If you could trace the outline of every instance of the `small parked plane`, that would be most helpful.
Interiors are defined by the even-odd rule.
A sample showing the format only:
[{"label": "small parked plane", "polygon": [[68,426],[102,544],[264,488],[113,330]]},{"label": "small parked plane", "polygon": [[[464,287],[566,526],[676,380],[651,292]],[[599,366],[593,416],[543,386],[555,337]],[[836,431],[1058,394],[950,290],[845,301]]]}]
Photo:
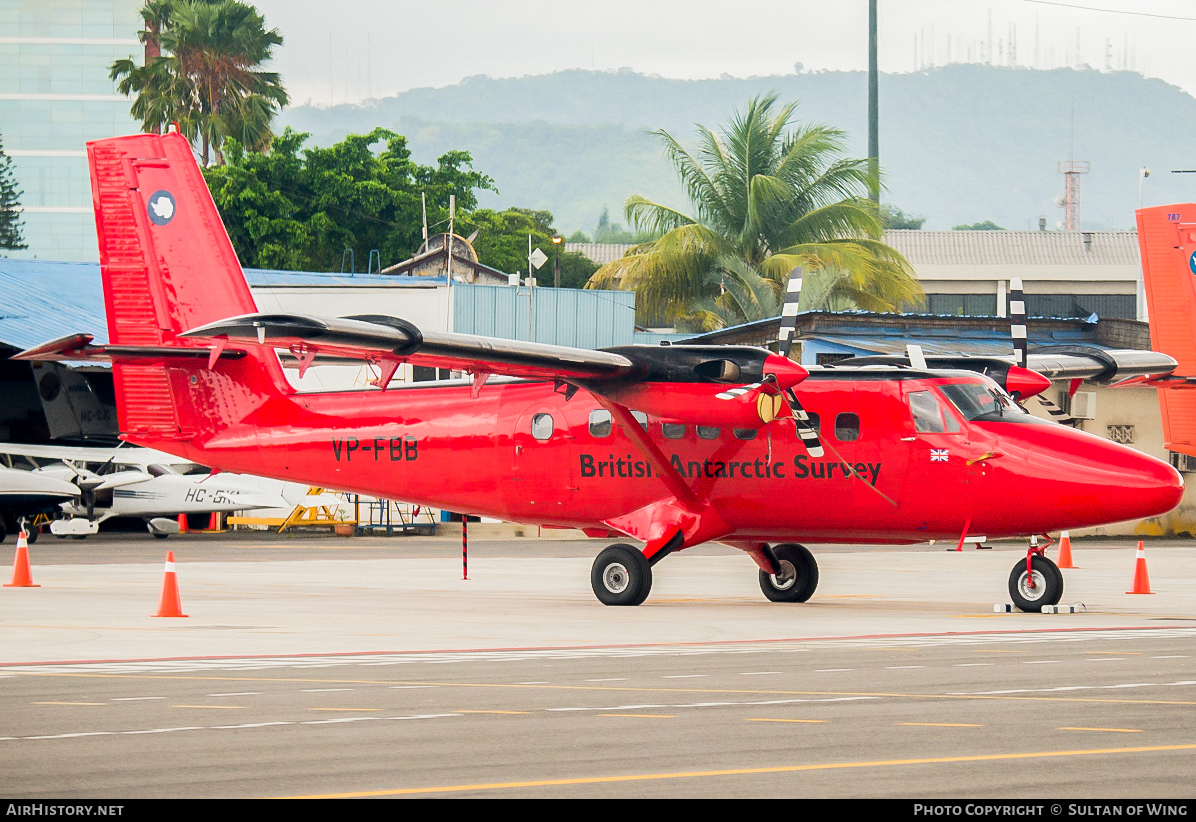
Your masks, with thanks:
[{"label": "small parked plane", "polygon": [[[239,474],[210,474],[209,469],[156,450],[132,447],[103,448],[31,445],[0,443],[0,454],[15,466],[17,456],[33,470],[4,470],[14,485],[30,487],[53,481],[58,489],[70,488],[69,496],[57,500],[60,511],[67,516],[51,520],[50,530],[54,535],[81,538],[97,533],[100,524],[111,517],[142,518],[153,536],[163,538],[179,531],[176,515],[292,507],[283,496],[284,482]],[[30,529],[27,534],[34,541],[38,531]],[[38,513],[49,512],[44,506]]]},{"label": "small parked plane", "polygon": [[[4,541],[10,528],[15,531],[21,528],[23,522],[31,522],[36,516],[57,510],[59,505],[76,497],[80,491],[75,485],[52,476],[0,467],[0,542]],[[31,531],[29,537],[36,540],[35,532]]]},{"label": "small parked plane", "polygon": [[[582,529],[592,537],[628,536],[645,544],[613,543],[600,552],[590,572],[594,594],[607,605],[640,605],[650,593],[654,565],[674,552],[715,539],[743,550],[758,565],[760,588],[770,601],[805,602],[818,584],[818,564],[800,541],[907,544],[979,533],[998,539],[1157,516],[1181,500],[1184,480],[1171,465],[1125,446],[1030,415],[1017,404],[1051,384],[1028,360],[962,363],[941,370],[912,356],[905,364],[803,366],[788,358],[801,283],[800,270],[790,280],[778,354],[747,346],[626,346],[597,351],[423,330],[402,319],[377,315],[339,318],[259,313],[186,138],[174,133],[127,136],[87,144],[111,344],[98,346],[82,332],[18,354],[32,361],[110,360],[123,439],[208,465],[508,520]],[[380,368],[379,390],[300,394],[284,378],[277,350],[288,350],[305,370],[317,355],[369,360]],[[1009,594],[1020,609],[1034,612],[1062,597],[1063,575],[1034,542],[1009,575]],[[1111,377],[1156,377],[1176,370],[1174,358],[1077,352],[1056,354],[1052,379],[1087,376],[1096,364]],[[402,362],[470,373],[470,383],[387,388]]]}]

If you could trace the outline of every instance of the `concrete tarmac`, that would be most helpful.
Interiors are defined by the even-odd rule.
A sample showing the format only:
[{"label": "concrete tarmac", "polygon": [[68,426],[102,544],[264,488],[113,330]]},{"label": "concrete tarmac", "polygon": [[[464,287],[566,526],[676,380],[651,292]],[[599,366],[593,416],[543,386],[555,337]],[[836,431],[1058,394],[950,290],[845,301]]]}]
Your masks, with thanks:
[{"label": "concrete tarmac", "polygon": [[[670,557],[655,568],[655,590],[640,608],[604,608],[589,591],[589,563],[604,543],[529,541],[472,544],[469,581],[461,581],[459,543],[428,538],[276,541],[194,536],[160,542],[136,535],[103,535],[83,541],[40,540],[32,549],[36,588],[0,591],[0,782],[10,796],[43,797],[379,795],[628,796],[836,796],[1090,798],[1188,796],[1196,755],[1196,549],[1189,541],[1146,545],[1154,596],[1127,596],[1134,555],[1132,543],[1077,544],[1063,602],[1084,601],[1087,613],[1068,615],[993,614],[1021,548],[949,553],[941,547],[812,549],[821,564],[820,588],[806,605],[769,604],[758,590],[755,566],[739,552],[716,546]],[[154,619],[166,547],[175,551],[186,619]]]}]

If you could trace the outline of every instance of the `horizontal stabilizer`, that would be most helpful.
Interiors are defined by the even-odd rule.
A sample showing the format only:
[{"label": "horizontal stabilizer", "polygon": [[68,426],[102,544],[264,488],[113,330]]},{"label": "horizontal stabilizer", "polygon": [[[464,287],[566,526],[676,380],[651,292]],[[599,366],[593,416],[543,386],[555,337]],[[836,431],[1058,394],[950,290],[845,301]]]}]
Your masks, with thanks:
[{"label": "horizontal stabilizer", "polygon": [[[114,345],[92,345],[93,335],[78,332],[15,354],[11,359],[43,362],[94,361],[106,362],[142,359],[156,360],[177,358],[196,359],[210,359],[214,351],[208,347]],[[239,359],[246,355],[245,350],[225,349],[219,352],[218,356],[227,359]]]}]

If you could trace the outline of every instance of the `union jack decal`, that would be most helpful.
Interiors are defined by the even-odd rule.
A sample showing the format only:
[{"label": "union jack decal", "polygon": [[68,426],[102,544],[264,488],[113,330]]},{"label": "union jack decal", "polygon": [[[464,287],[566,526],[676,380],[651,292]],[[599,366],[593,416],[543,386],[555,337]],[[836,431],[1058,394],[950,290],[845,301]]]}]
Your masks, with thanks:
[{"label": "union jack decal", "polygon": [[949,449],[931,449],[930,454],[930,461],[949,462]]}]

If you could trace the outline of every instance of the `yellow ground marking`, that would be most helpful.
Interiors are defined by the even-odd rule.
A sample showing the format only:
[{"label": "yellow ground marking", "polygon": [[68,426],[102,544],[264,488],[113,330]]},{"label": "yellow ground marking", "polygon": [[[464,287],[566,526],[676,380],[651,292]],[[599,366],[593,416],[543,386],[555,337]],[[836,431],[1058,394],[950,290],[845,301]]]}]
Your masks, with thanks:
[{"label": "yellow ground marking", "polygon": [[1126,733],[1137,733],[1144,732],[1140,729],[1107,728],[1087,727],[1061,727],[1057,730],[1080,731],[1109,732]]},{"label": "yellow ground marking", "polygon": [[1029,653],[1028,651],[1016,650],[994,649],[972,649],[972,652],[977,653],[994,653],[1017,654],[1024,654]]},{"label": "yellow ground marking", "polygon": [[181,704],[169,706],[173,708],[184,708],[207,709],[244,709],[244,706],[216,705],[194,705]]},{"label": "yellow ground marking", "polygon": [[981,724],[953,723],[910,722],[903,722],[899,725],[908,726],[946,727],[957,727],[980,728],[985,726]]},{"label": "yellow ground marking", "polygon": [[452,785],[288,797],[298,799],[335,798],[350,798],[529,788],[709,777],[754,775],[842,769],[1017,760],[1078,756],[1088,756],[1196,750],[1196,744],[1179,745],[995,754],[914,759],[855,761],[752,768],[571,778],[561,779]]},{"label": "yellow ground marking", "polygon": [[859,599],[863,598],[880,599],[890,598],[885,595],[821,595],[819,599]]},{"label": "yellow ground marking", "polygon": [[249,682],[390,685],[422,685],[440,687],[517,689],[532,689],[589,692],[623,692],[673,694],[722,694],[733,695],[859,697],[925,699],[1065,702],[1104,704],[1166,705],[1195,706],[1196,701],[1163,700],[1111,699],[1085,697],[1027,696],[984,694],[907,693],[897,692],[778,690],[714,688],[698,688],[545,684],[454,682],[427,680],[373,680],[279,677],[196,676],[161,674],[97,674],[73,672],[44,672],[12,671],[11,675],[81,678],[238,682]]},{"label": "yellow ground marking", "polygon": [[57,705],[80,706],[97,706],[106,704],[108,703],[86,702],[47,701],[42,701],[40,702],[34,702],[30,704],[43,705]]},{"label": "yellow ground marking", "polygon": [[642,718],[676,718],[676,715],[637,714],[629,713],[605,713],[597,715],[601,717],[619,717]]},{"label": "yellow ground marking", "polygon": [[805,724],[822,724],[828,722],[828,720],[804,719],[770,718],[749,718],[745,721],[762,722],[800,723]]},{"label": "yellow ground marking", "polygon": [[523,715],[530,714],[530,711],[489,710],[458,710],[454,713],[471,714],[492,714],[515,715]]},{"label": "yellow ground marking", "polygon": [[319,711],[352,712],[375,712],[383,709],[369,708],[331,708],[325,707],[323,708],[311,708],[308,710]]}]

